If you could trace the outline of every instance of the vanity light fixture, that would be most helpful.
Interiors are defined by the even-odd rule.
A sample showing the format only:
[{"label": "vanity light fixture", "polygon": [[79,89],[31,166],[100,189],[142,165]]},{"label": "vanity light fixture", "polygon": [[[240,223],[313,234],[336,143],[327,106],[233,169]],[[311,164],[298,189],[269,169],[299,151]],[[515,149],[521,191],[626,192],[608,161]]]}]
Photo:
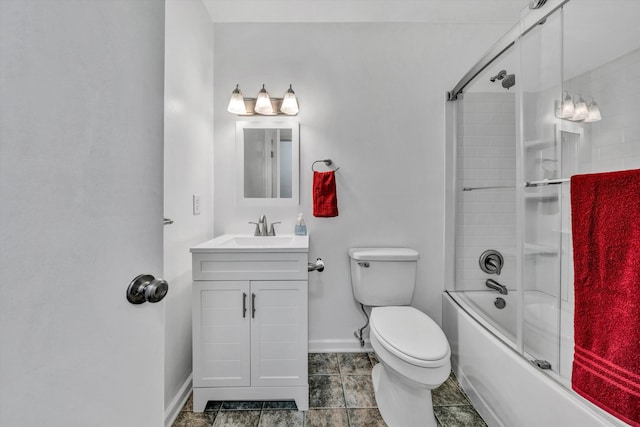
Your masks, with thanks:
[{"label": "vanity light fixture", "polygon": [[566,95],[563,100],[562,103],[562,107],[560,115],[560,118],[565,118],[567,119],[572,118],[575,113],[575,107],[572,99],[568,92],[569,91],[565,91]]},{"label": "vanity light fixture", "polygon": [[237,84],[235,89],[233,90],[228,106],[227,110],[231,113],[236,114],[246,114],[247,112],[245,105],[244,100],[242,93],[239,89],[239,85]]},{"label": "vanity light fixture", "polygon": [[588,114],[584,121],[589,123],[592,122],[598,121],[602,119],[600,110],[598,106],[593,98],[591,98],[591,100],[587,105]]},{"label": "vanity light fixture", "polygon": [[233,91],[227,109],[230,113],[243,116],[250,116],[255,114],[272,116],[279,115],[286,115],[293,116],[297,115],[299,111],[299,107],[296,95],[292,88],[291,83],[283,98],[274,98],[269,96],[264,83],[256,98],[244,98],[238,84]]},{"label": "vanity light fixture", "polygon": [[271,100],[268,93],[265,88],[264,83],[262,88],[259,92],[256,101],[254,111],[259,114],[268,115],[274,115],[274,110],[271,103]]},{"label": "vanity light fixture", "polygon": [[282,104],[280,108],[281,112],[288,115],[294,115],[298,114],[299,110],[297,99],[293,90],[291,83],[290,86],[283,98]]},{"label": "vanity light fixture", "polygon": [[580,94],[575,104],[575,108],[574,113],[570,120],[574,121],[578,121],[585,120],[589,114],[587,106],[584,100]]}]

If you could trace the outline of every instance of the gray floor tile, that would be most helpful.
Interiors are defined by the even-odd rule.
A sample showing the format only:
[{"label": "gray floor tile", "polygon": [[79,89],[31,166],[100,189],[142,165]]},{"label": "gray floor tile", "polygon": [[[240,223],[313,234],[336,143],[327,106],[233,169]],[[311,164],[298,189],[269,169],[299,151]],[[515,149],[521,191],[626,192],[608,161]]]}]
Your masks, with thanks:
[{"label": "gray floor tile", "polygon": [[273,409],[278,410],[297,410],[297,406],[295,401],[265,401],[263,405],[263,410],[271,410]]},{"label": "gray floor tile", "polygon": [[[294,401],[212,401],[208,402],[204,413],[193,413],[193,399],[191,395],[172,427],[209,427],[228,426],[232,427],[283,426],[369,427],[386,426],[377,409],[371,377],[371,367],[380,362],[374,353],[317,353],[309,355],[310,410],[304,412],[298,411]],[[485,423],[472,406],[452,373],[445,383],[433,392],[434,411],[439,427],[486,427]]]},{"label": "gray floor tile", "polygon": [[284,410],[269,410],[267,411],[263,411],[260,417],[259,427],[304,427],[304,412],[300,411]]},{"label": "gray floor tile", "polygon": [[216,414],[212,412],[194,413],[190,411],[181,411],[171,427],[211,427],[214,421]]},{"label": "gray floor tile", "polygon": [[372,380],[370,375],[357,375],[355,376],[345,376],[342,378],[345,398],[345,401],[347,408],[373,408],[377,407]]},{"label": "gray floor tile", "polygon": [[370,375],[372,367],[371,362],[367,353],[340,353],[338,356],[340,367],[340,371],[341,375]]},{"label": "gray floor tile", "polygon": [[340,373],[338,365],[338,357],[336,353],[310,353],[308,357],[308,369],[309,375],[314,375],[318,374],[327,375],[339,375]]},{"label": "gray floor tile", "polygon": [[359,408],[357,409],[347,409],[350,423],[350,427],[386,427],[387,425],[382,418],[378,410],[374,408],[374,409]]},{"label": "gray floor tile", "polygon": [[258,427],[261,411],[244,410],[242,411],[220,411],[216,417],[212,427]]},{"label": "gray floor tile", "polygon": [[234,411],[241,410],[258,410],[262,409],[263,403],[262,401],[224,401],[220,408],[221,411],[234,410]]},{"label": "gray floor tile", "polygon": [[332,375],[313,375],[309,377],[309,386],[310,400],[309,404],[311,408],[344,408],[345,404],[344,395],[340,376]]},{"label": "gray floor tile", "polygon": [[346,409],[311,409],[306,412],[305,423],[305,427],[349,427],[349,421]]},{"label": "gray floor tile", "polygon": [[455,378],[450,376],[441,386],[433,390],[432,389],[433,406],[459,405],[470,405],[470,403],[457,385]]},{"label": "gray floor tile", "polygon": [[434,407],[434,412],[438,421],[442,427],[487,427],[486,424],[472,406],[468,405],[469,406],[442,406]]}]

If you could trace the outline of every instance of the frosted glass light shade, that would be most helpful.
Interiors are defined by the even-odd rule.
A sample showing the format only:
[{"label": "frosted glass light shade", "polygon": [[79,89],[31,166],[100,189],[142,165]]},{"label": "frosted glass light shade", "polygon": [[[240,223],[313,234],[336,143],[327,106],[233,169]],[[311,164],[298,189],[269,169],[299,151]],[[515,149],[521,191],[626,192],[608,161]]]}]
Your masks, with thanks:
[{"label": "frosted glass light shade", "polygon": [[239,85],[236,85],[236,87],[232,93],[228,106],[227,110],[231,113],[236,114],[245,114],[247,113],[244,102],[243,95],[239,89]]},{"label": "frosted glass light shade", "polygon": [[290,83],[290,87],[285,94],[282,103],[280,110],[283,113],[289,115],[296,115],[299,111],[298,103],[296,98],[295,93],[292,89],[292,85]]},{"label": "frosted glass light shade", "polygon": [[602,119],[601,114],[601,113],[598,106],[595,101],[595,100],[592,99],[587,106],[588,114],[584,121],[587,122],[593,122],[598,121]]},{"label": "frosted glass light shade", "polygon": [[575,112],[575,107],[571,97],[570,96],[568,92],[566,92],[566,95],[562,103],[562,108],[560,117],[563,118],[571,118],[574,116]]},{"label": "frosted glass light shade", "polygon": [[271,115],[274,113],[270,98],[268,93],[265,88],[264,84],[258,95],[255,106],[254,111],[259,114]]},{"label": "frosted glass light shade", "polygon": [[588,114],[588,109],[586,104],[580,95],[578,99],[575,104],[575,108],[573,116],[572,115],[571,120],[577,121],[586,119],[589,113]]}]

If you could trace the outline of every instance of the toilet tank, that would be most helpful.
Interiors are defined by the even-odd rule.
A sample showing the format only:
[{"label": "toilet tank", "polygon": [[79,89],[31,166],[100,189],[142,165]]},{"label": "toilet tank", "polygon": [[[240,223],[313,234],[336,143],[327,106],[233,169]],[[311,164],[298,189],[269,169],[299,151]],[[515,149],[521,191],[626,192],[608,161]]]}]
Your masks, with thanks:
[{"label": "toilet tank", "polygon": [[416,281],[417,262],[419,255],[417,251],[407,248],[352,248],[348,251],[351,267],[351,278],[353,293],[356,300],[364,305],[375,306],[410,305]]}]

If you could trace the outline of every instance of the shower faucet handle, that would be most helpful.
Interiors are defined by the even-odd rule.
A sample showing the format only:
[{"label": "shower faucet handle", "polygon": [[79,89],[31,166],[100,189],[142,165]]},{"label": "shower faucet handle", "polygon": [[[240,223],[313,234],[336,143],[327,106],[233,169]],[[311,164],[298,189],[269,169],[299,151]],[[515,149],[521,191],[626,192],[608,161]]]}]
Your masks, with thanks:
[{"label": "shower faucet handle", "polygon": [[482,271],[489,274],[493,274],[500,275],[502,269],[504,264],[504,258],[498,251],[494,250],[487,250],[481,254],[479,261],[479,265]]}]

